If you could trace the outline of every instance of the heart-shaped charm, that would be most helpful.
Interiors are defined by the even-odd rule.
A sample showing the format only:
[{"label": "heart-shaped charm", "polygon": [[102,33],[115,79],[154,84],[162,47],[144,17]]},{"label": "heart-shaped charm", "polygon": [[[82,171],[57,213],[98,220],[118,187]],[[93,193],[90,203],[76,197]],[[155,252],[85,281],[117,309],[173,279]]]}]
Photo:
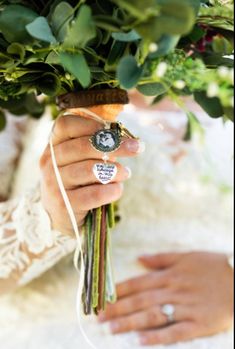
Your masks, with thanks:
[{"label": "heart-shaped charm", "polygon": [[94,165],[93,170],[94,174],[99,181],[100,182],[105,185],[106,184],[110,183],[115,177],[117,173],[117,166],[113,164],[103,163],[99,163]]}]

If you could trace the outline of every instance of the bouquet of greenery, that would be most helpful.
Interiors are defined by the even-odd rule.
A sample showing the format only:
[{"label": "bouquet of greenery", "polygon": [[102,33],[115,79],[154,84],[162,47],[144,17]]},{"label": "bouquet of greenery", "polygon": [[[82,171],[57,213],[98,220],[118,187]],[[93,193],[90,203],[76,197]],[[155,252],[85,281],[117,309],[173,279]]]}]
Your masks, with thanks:
[{"label": "bouquet of greenery", "polygon": [[[115,88],[120,86],[126,89],[137,88],[142,94],[155,97],[155,103],[167,95],[180,103],[179,96],[186,95],[194,95],[196,101],[213,117],[233,117],[233,60],[231,56],[233,52],[233,0],[79,0],[71,0],[67,1],[53,0],[28,1],[24,0],[0,0],[0,129],[5,126],[4,110],[8,110],[16,115],[29,114],[35,117],[42,116],[46,102],[53,105],[56,96],[71,91],[79,91],[85,89]],[[40,104],[35,97],[41,93],[48,97]]]},{"label": "bouquet of greenery", "polygon": [[[64,1],[58,0],[0,0],[0,129],[4,128],[6,123],[5,110],[18,116],[28,114],[38,119],[43,113],[46,105],[51,105],[55,111],[57,96],[71,92],[83,93],[83,91],[121,88],[127,90],[135,88],[144,95],[154,97],[155,104],[167,95],[184,108],[181,96],[193,95],[197,103],[201,105],[210,116],[217,117],[233,118],[233,16],[233,0],[73,0]],[[104,307],[106,301],[113,301],[115,292],[112,286],[108,251],[108,238],[102,240],[103,259],[100,263],[100,236],[106,223],[108,228],[114,225],[113,205],[105,209],[101,208],[89,214],[86,223],[86,278],[92,270],[93,276],[87,279],[84,300],[86,313],[90,313],[92,308],[96,313]],[[189,120],[188,137],[197,120],[193,114],[188,112]],[[43,99],[37,99],[38,95],[44,95]],[[107,222],[102,217],[107,214]]]}]

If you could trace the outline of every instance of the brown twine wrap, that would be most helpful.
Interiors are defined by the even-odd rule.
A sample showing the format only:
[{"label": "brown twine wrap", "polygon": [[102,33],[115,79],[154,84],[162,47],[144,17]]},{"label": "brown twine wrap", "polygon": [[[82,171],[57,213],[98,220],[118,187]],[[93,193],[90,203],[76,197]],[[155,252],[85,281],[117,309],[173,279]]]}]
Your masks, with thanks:
[{"label": "brown twine wrap", "polygon": [[62,95],[57,98],[57,103],[60,109],[69,109],[84,108],[93,106],[108,105],[112,105],[116,104],[121,105],[128,104],[129,100],[128,95],[126,91],[121,89],[105,89],[101,90],[92,90],[76,92],[73,92]]}]

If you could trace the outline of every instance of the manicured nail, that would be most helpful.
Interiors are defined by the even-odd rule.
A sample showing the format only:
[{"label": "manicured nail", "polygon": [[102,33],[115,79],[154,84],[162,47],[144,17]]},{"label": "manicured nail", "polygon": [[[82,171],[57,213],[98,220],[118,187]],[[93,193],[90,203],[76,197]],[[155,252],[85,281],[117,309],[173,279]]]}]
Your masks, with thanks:
[{"label": "manicured nail", "polygon": [[132,171],[129,167],[125,167],[125,169],[127,173],[127,177],[129,180],[132,176]]},{"label": "manicured nail", "polygon": [[148,343],[148,342],[147,338],[143,336],[139,336],[139,344],[142,345],[147,345]]},{"label": "manicured nail", "polygon": [[120,329],[119,323],[115,322],[111,322],[110,325],[111,332],[114,334],[118,332]]},{"label": "manicured nail", "polygon": [[100,314],[98,317],[98,321],[102,323],[103,322],[105,322],[106,318],[105,314]]},{"label": "manicured nail", "polygon": [[146,147],[144,142],[136,140],[130,139],[127,141],[126,142],[126,146],[127,148],[130,152],[140,154],[144,152]]},{"label": "manicured nail", "polygon": [[104,335],[111,335],[112,333],[110,327],[110,325],[106,323],[104,324],[103,324],[100,326],[101,330]]}]

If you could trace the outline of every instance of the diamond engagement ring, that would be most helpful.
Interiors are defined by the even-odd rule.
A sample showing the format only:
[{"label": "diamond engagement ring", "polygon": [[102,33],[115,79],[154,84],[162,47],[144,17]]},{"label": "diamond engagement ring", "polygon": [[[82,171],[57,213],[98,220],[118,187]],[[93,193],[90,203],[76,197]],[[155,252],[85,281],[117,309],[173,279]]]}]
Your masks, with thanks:
[{"label": "diamond engagement ring", "polygon": [[175,321],[175,312],[176,310],[174,305],[170,304],[166,304],[161,307],[162,314],[163,314],[167,317],[168,323],[174,323]]}]

